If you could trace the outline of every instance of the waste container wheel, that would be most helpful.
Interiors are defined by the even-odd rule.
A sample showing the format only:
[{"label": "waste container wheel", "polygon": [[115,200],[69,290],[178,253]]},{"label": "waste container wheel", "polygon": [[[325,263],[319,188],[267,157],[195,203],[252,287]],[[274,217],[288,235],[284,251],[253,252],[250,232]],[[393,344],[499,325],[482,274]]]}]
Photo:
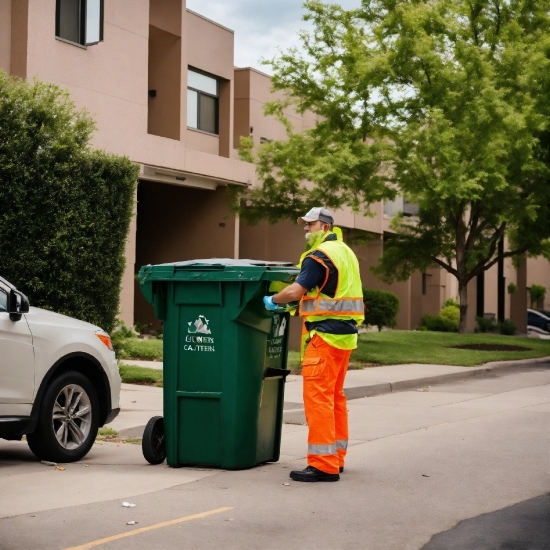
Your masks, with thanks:
[{"label": "waste container wheel", "polygon": [[149,420],[145,428],[142,441],[142,451],[145,458],[150,464],[156,465],[162,463],[166,457],[163,416],[155,416]]}]

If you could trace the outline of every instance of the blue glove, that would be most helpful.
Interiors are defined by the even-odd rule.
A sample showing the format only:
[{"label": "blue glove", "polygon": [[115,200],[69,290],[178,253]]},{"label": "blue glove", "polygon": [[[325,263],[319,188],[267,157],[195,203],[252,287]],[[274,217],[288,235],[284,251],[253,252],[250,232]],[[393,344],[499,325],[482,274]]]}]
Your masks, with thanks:
[{"label": "blue glove", "polygon": [[281,312],[286,310],[287,309],[283,306],[279,304],[274,303],[273,298],[273,296],[269,296],[265,295],[263,299],[264,304],[267,310],[274,312]]}]

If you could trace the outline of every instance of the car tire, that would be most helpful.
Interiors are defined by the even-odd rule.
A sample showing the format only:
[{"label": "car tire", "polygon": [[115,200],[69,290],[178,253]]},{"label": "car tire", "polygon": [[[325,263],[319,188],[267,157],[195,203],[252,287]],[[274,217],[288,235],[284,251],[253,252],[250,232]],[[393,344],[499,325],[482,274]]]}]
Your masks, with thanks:
[{"label": "car tire", "polygon": [[28,444],[32,452],[41,460],[66,463],[80,460],[89,452],[96,438],[99,424],[99,403],[96,390],[91,382],[81,373],[74,371],[69,371],[54,379],[47,388],[40,406],[38,421],[34,432],[27,435]]},{"label": "car tire", "polygon": [[162,416],[155,416],[149,420],[145,428],[142,440],[142,451],[145,458],[150,464],[155,465],[161,464],[166,459],[164,428],[164,422]]}]

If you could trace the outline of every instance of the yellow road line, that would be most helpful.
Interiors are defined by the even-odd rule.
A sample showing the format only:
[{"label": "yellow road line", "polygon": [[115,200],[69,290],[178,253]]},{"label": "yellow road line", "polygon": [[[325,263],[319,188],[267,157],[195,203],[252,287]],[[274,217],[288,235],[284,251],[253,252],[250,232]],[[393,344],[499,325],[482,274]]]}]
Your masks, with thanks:
[{"label": "yellow road line", "polygon": [[153,530],[162,528],[189,521],[206,517],[233,509],[233,507],[224,507],[188,516],[168,521],[137,529],[90,542],[76,547],[68,548],[64,550],[85,550],[104,544],[121,539],[133,536]]}]

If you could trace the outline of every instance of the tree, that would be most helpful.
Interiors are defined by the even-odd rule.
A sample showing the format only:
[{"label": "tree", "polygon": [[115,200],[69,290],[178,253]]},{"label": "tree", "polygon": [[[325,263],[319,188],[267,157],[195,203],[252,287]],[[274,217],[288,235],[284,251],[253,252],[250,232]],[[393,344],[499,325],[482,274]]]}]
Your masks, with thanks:
[{"label": "tree", "polygon": [[[294,48],[271,61],[274,89],[287,91],[287,100],[273,102],[267,110],[287,125],[288,140],[262,145],[257,152],[251,151],[250,142],[244,141],[243,156],[256,160],[262,186],[250,192],[240,214],[252,223],[267,216],[270,221],[295,216],[313,203],[335,208],[347,205],[368,215],[370,203],[400,195],[420,206],[417,217],[396,216],[393,223],[395,234],[387,243],[375,272],[385,281],[406,280],[414,271],[437,265],[458,278],[461,333],[466,329],[469,281],[504,257],[546,254],[550,251],[550,136],[550,3],[546,0],[364,0],[361,8],[349,11],[317,1],[307,1],[305,19],[313,23],[313,31],[301,33],[303,53]],[[301,134],[294,134],[284,111],[290,103],[300,112],[311,111],[319,117],[315,127]],[[503,251],[498,245],[502,238],[507,244]]]},{"label": "tree", "polygon": [[0,274],[14,284],[30,298],[31,304],[86,320],[111,331],[118,311],[121,281],[125,265],[124,252],[133,207],[138,168],[127,159],[92,150],[89,142],[95,125],[86,112],[77,110],[67,94],[56,86],[36,81],[31,83],[9,77],[0,70]]}]

